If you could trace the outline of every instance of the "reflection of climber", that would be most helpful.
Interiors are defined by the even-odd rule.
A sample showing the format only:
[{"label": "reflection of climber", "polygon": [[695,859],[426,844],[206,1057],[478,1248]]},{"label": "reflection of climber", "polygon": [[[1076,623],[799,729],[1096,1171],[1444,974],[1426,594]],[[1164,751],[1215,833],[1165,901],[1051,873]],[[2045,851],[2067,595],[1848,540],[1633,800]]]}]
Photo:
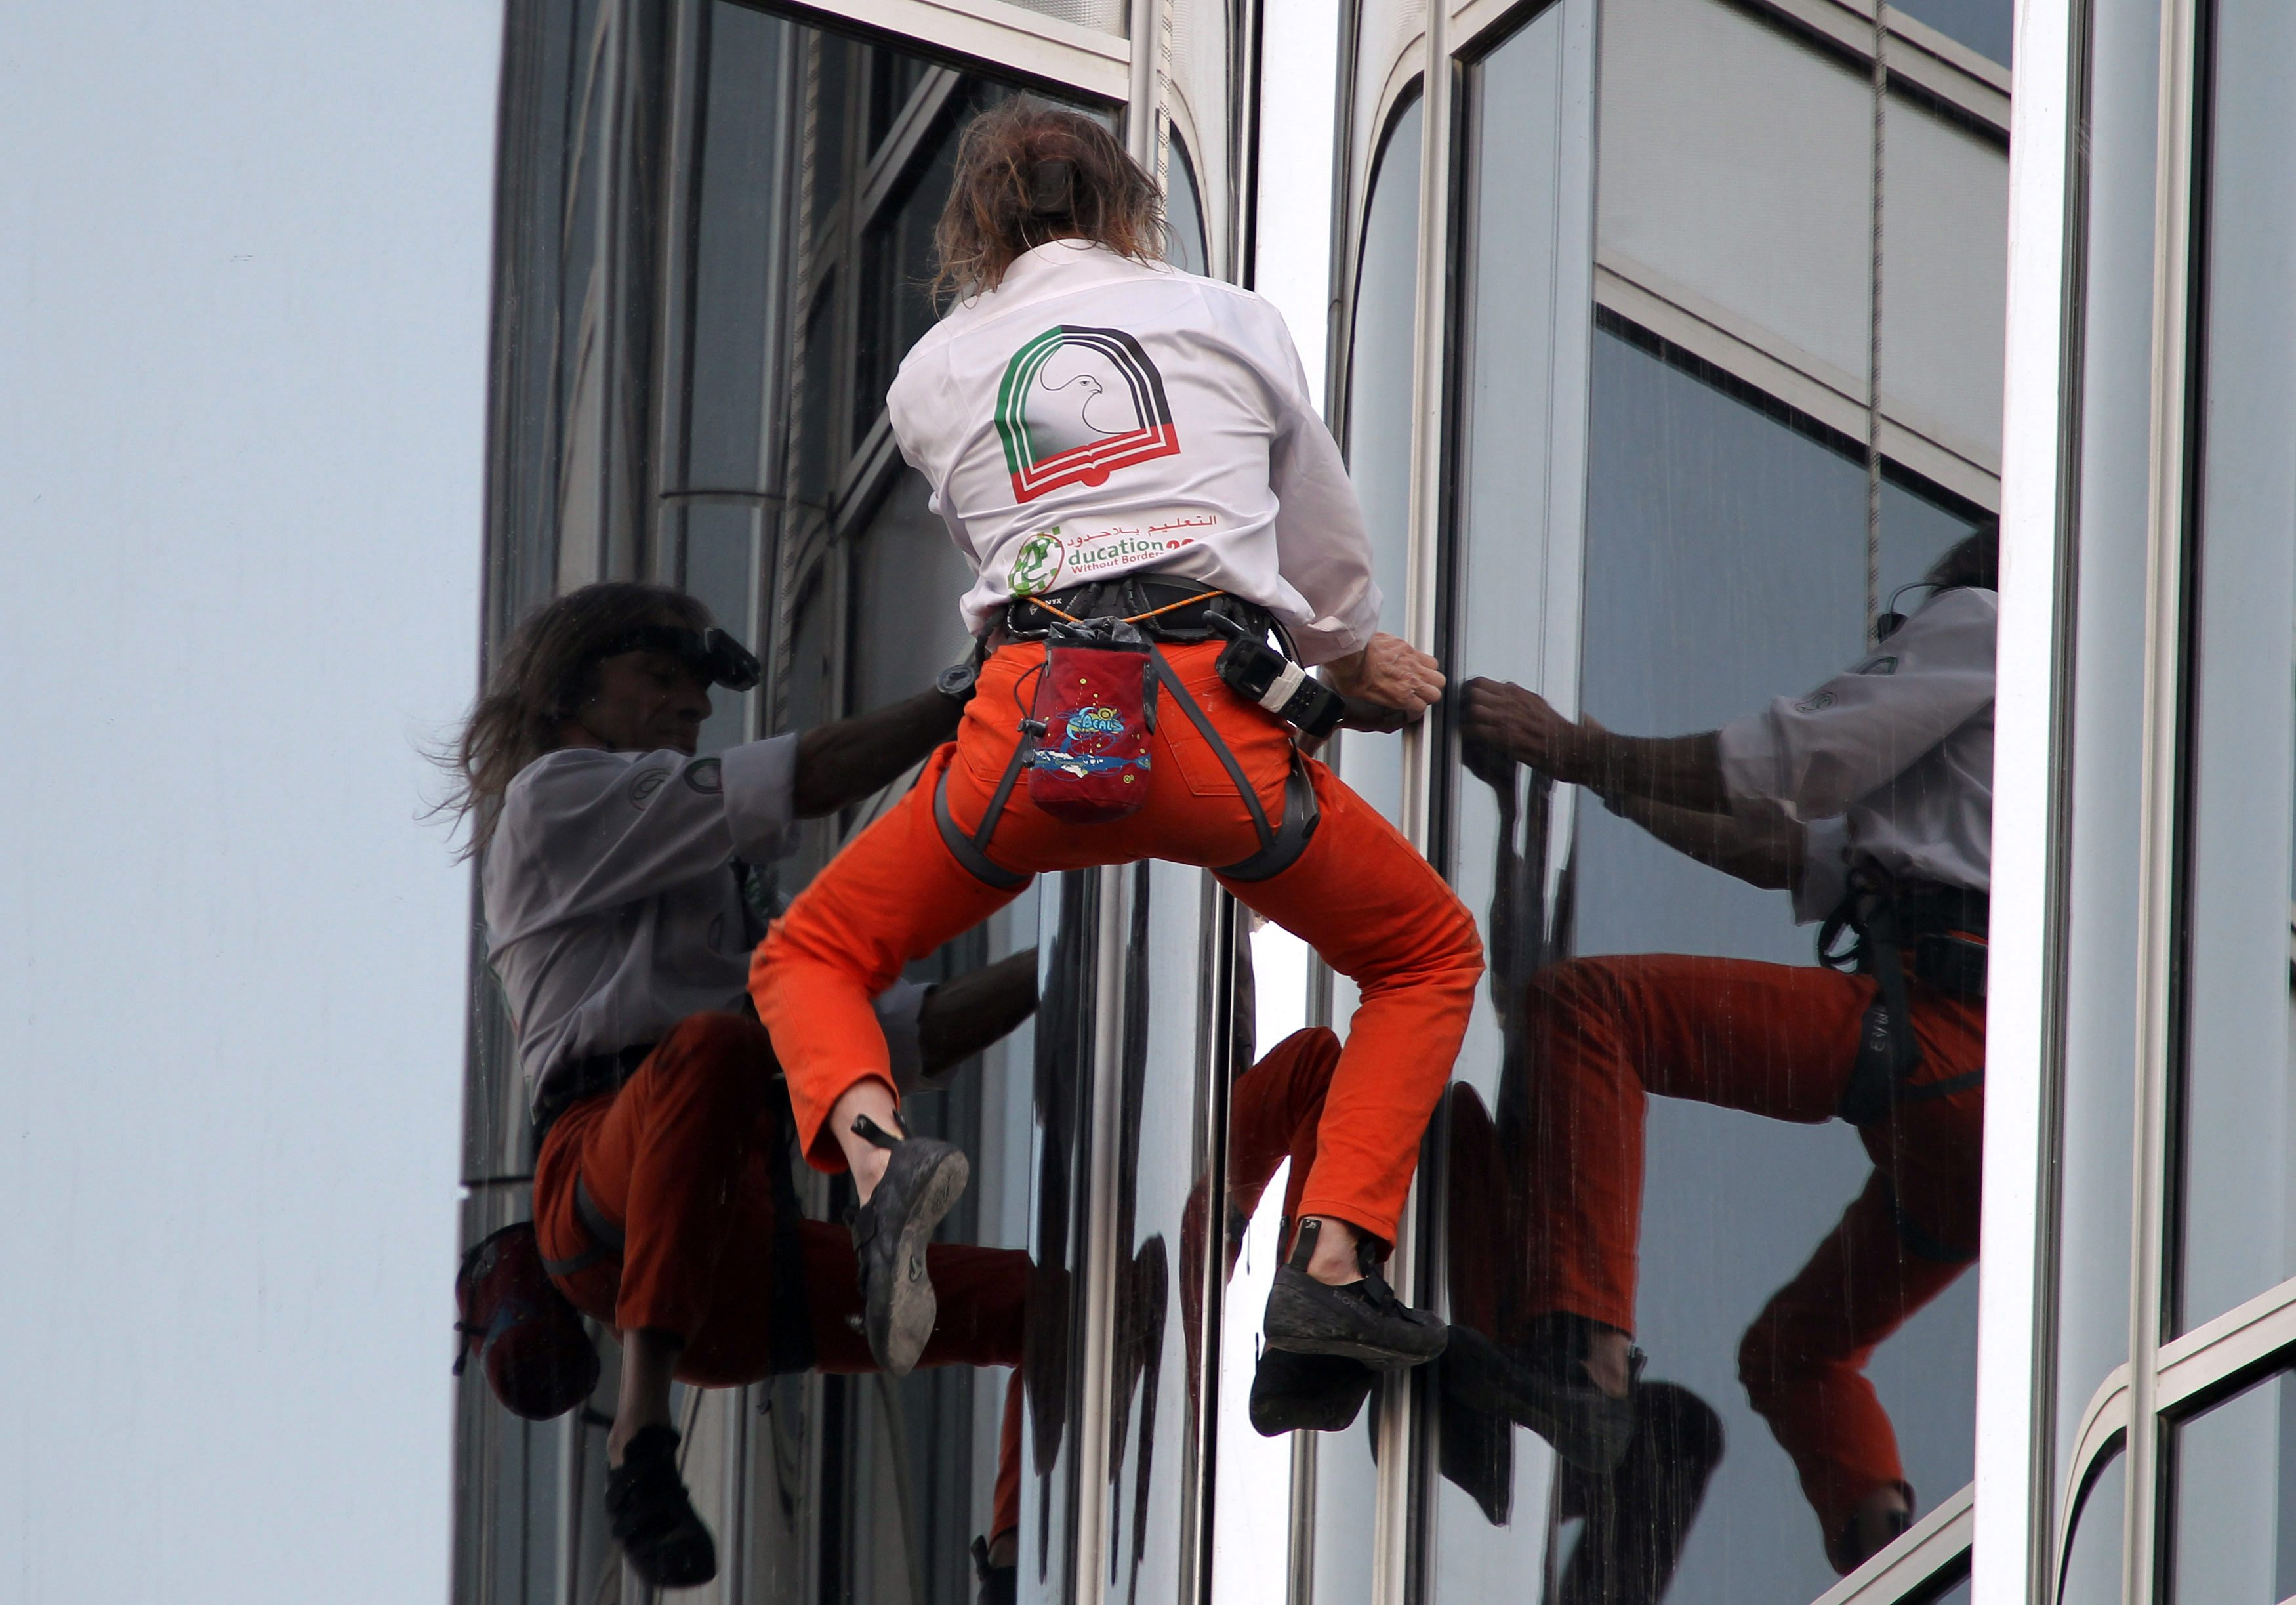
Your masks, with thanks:
[{"label": "reflection of climber", "polygon": [[[1293,663],[1274,703],[1242,697],[1217,671],[1222,622],[1261,641],[1280,634],[1345,692],[1417,715],[1444,683],[1431,658],[1375,630],[1380,602],[1361,514],[1279,314],[1250,292],[1178,273],[1159,262],[1155,185],[1094,119],[1020,99],[987,112],[967,130],[937,240],[941,263],[965,297],[907,356],[887,399],[892,429],[979,578],[963,605],[982,645],[977,690],[955,741],[934,754],[919,785],[808,886],[759,947],[751,993],[786,1066],[806,1156],[824,1169],[850,1168],[861,1198],[872,1346],[897,1373],[931,1326],[931,1288],[899,1246],[922,1239],[964,1185],[964,1159],[945,1143],[902,1135],[882,1033],[867,1000],[909,962],[1011,901],[1037,873],[1156,859],[1210,868],[1243,902],[1304,937],[1361,989],[1362,1000],[1334,1074],[1292,1258],[1277,1274],[1267,1329],[1271,1345],[1414,1364],[1440,1349],[1441,1324],[1401,1305],[1377,1272],[1416,1165],[1419,1140],[1464,1033],[1481,963],[1472,919],[1422,856],[1324,768],[1300,755],[1272,708],[1301,693]],[[1012,407],[1054,353],[1084,344],[1125,370],[1144,424],[1101,444],[1054,451]],[[1023,691],[1058,681],[1072,706],[1125,720],[1146,774],[1093,775],[1095,822],[1057,813],[1037,795],[1060,771],[1027,762],[1046,725]],[[1054,671],[1044,640],[1053,619],[1107,620],[1101,659],[1130,666]],[[1069,588],[1040,595],[1047,527],[1059,527]]]},{"label": "reflection of climber", "polygon": [[[689,597],[655,587],[613,583],[582,588],[545,605],[520,627],[460,744],[458,805],[473,821],[493,965],[504,987],[539,1132],[535,1230],[557,1285],[581,1310],[623,1334],[624,1371],[608,1449],[611,1525],[635,1567],[657,1586],[693,1585],[714,1571],[714,1547],[681,1486],[669,1415],[670,1379],[729,1387],[810,1366],[857,1372],[873,1365],[848,1318],[860,1313],[847,1232],[798,1218],[771,1042],[758,1024],[739,1017],[755,931],[744,868],[788,852],[795,819],[828,813],[883,786],[947,734],[958,705],[938,691],[838,724],[693,758],[710,683],[754,684],[755,665]],[[1033,957],[1024,956],[931,990],[898,987],[879,1004],[918,1079],[964,1058],[1025,1018],[1035,1004]],[[1026,1255],[953,1246],[931,1250],[949,1306],[923,1362],[1017,1365],[1029,1267]],[[1015,1462],[1009,1453],[997,1508],[1005,1527],[1017,1523]]]},{"label": "reflection of climber", "polygon": [[1515,1354],[1510,1406],[1549,1432],[1565,1455],[1596,1463],[1617,1453],[1632,1422],[1634,1268],[1642,1187],[1643,1099],[1652,1091],[1810,1124],[1840,1115],[1855,1123],[1876,1168],[1866,1189],[1802,1271],[1772,1299],[1741,1346],[1741,1378],[1797,1467],[1836,1568],[1849,1571],[1909,1526],[1912,1499],[1888,1420],[1863,1371],[1873,1348],[1958,1276],[1975,1255],[1982,1103],[1984,939],[1988,862],[1997,533],[1990,527],[1958,544],[1931,572],[1931,598],[1852,671],[1717,732],[1670,739],[1634,739],[1562,718],[1533,693],[1481,679],[1465,688],[1464,726],[1467,739],[1601,794],[1608,805],[1683,852],[1760,885],[1791,889],[1799,916],[1856,933],[1855,972],[1665,955],[1578,959],[1542,971],[1529,985],[1525,1017],[1537,1049],[1522,1171],[1529,1187],[1521,1319],[1504,1337]]}]

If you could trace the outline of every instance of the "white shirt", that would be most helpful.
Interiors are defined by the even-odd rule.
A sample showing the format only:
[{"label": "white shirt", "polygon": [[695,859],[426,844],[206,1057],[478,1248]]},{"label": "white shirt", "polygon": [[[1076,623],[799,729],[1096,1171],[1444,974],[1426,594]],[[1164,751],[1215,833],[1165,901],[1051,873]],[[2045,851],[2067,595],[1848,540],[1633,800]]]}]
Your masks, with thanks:
[{"label": "white shirt", "polygon": [[[667,750],[643,753],[564,748],[537,759],[511,781],[480,876],[490,964],[502,984],[517,1034],[519,1058],[532,1101],[562,1065],[659,1040],[690,1014],[735,1009],[745,992],[753,944],[735,865],[783,858],[795,847],[793,791],[798,737],[787,734],[697,760]],[[925,989],[902,983],[878,1000],[898,1082],[916,1080],[915,1014]]]},{"label": "white shirt", "polygon": [[1368,537],[1339,451],[1316,410],[1298,354],[1280,314],[1255,292],[1076,241],[1053,241],[1018,258],[996,290],[959,304],[908,353],[888,394],[889,417],[906,459],[929,480],[936,507],[979,578],[962,602],[968,630],[979,635],[1010,598],[1153,569],[1160,578],[1222,589],[1267,608],[1286,625],[1308,665],[1352,654],[1368,642],[1380,613]]},{"label": "white shirt", "polygon": [[1822,918],[1841,901],[1849,864],[1866,857],[1894,875],[1982,892],[1989,888],[1990,785],[1993,761],[1995,654],[1998,597],[1991,589],[1961,588],[1938,592],[1861,663],[1800,699],[1780,697],[1763,712],[1725,726],[1718,735],[1724,782],[1731,796],[1769,799],[1804,822],[1809,835],[1803,887],[1795,898],[1796,916],[1804,922]]}]

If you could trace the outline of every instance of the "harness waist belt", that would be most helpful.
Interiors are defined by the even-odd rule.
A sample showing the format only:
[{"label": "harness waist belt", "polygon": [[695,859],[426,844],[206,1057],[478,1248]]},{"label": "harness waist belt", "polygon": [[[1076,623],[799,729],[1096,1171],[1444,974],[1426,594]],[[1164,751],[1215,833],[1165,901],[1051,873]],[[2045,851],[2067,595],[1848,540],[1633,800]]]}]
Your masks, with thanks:
[{"label": "harness waist belt", "polygon": [[1130,617],[1168,607],[1172,609],[1139,621],[1137,627],[1152,640],[1188,644],[1221,638],[1210,621],[1216,613],[1263,637],[1274,628],[1275,619],[1265,608],[1225,594],[1205,597],[1205,586],[1127,577],[1046,595],[1038,606],[1036,598],[1019,598],[1007,605],[1003,614],[1003,634],[1013,639],[1040,639],[1062,613],[1078,619],[1108,616]]}]

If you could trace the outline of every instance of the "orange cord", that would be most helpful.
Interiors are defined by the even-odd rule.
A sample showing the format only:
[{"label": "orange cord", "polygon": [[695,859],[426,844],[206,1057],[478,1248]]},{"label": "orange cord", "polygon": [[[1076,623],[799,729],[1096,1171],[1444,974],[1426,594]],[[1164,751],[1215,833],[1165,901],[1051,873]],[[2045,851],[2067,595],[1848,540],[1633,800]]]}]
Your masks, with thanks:
[{"label": "orange cord", "polygon": [[[1225,595],[1223,590],[1214,589],[1119,621],[1128,623],[1138,623],[1163,613]],[[1068,622],[1079,623],[1084,621],[1036,596],[1022,598]]]}]

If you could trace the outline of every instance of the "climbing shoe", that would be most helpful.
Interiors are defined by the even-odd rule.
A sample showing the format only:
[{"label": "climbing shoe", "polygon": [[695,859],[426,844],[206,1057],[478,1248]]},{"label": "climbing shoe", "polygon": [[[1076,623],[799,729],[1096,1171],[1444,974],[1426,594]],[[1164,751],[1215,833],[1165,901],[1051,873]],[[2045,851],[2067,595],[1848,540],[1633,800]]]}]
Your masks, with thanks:
[{"label": "climbing shoe", "polygon": [[889,1165],[867,1203],[856,1210],[850,1219],[864,1300],[864,1329],[873,1356],[884,1372],[898,1379],[914,1370],[937,1321],[936,1298],[927,1273],[926,1245],[936,1227],[964,1190],[969,1176],[968,1161],[953,1145],[928,1137],[893,1138],[865,1115],[855,1118],[853,1132],[890,1153]]},{"label": "climbing shoe", "polygon": [[605,1498],[611,1532],[632,1568],[651,1585],[659,1589],[689,1588],[709,1582],[717,1574],[714,1540],[693,1507],[677,1465],[678,1434],[668,1426],[644,1428],[628,1441],[621,1465],[608,1469]]},{"label": "climbing shoe", "polygon": [[1382,1370],[1419,1365],[1442,1353],[1447,1330],[1435,1315],[1404,1305],[1378,1272],[1374,1251],[1368,1241],[1358,1241],[1359,1280],[1337,1287],[1317,1280],[1307,1272],[1323,1222],[1312,1217],[1300,1222],[1292,1258],[1276,1271],[1263,1323],[1268,1347],[1302,1354],[1341,1355]]},{"label": "climbing shoe", "polygon": [[1615,1397],[1598,1387],[1586,1370],[1587,1324],[1572,1316],[1547,1317],[1532,1344],[1510,1353],[1471,1328],[1453,1327],[1445,1361],[1444,1392],[1471,1408],[1501,1414],[1544,1436],[1562,1460],[1586,1471],[1608,1476],[1622,1461],[1634,1433],[1638,1384],[1644,1356],[1637,1350],[1630,1352],[1628,1392]]},{"label": "climbing shoe", "polygon": [[1264,1436],[1274,1436],[1297,1430],[1337,1432],[1354,1422],[1378,1375],[1361,1362],[1343,1355],[1293,1353],[1271,1347],[1261,1354],[1250,1394],[1249,1413],[1252,1427]]}]

